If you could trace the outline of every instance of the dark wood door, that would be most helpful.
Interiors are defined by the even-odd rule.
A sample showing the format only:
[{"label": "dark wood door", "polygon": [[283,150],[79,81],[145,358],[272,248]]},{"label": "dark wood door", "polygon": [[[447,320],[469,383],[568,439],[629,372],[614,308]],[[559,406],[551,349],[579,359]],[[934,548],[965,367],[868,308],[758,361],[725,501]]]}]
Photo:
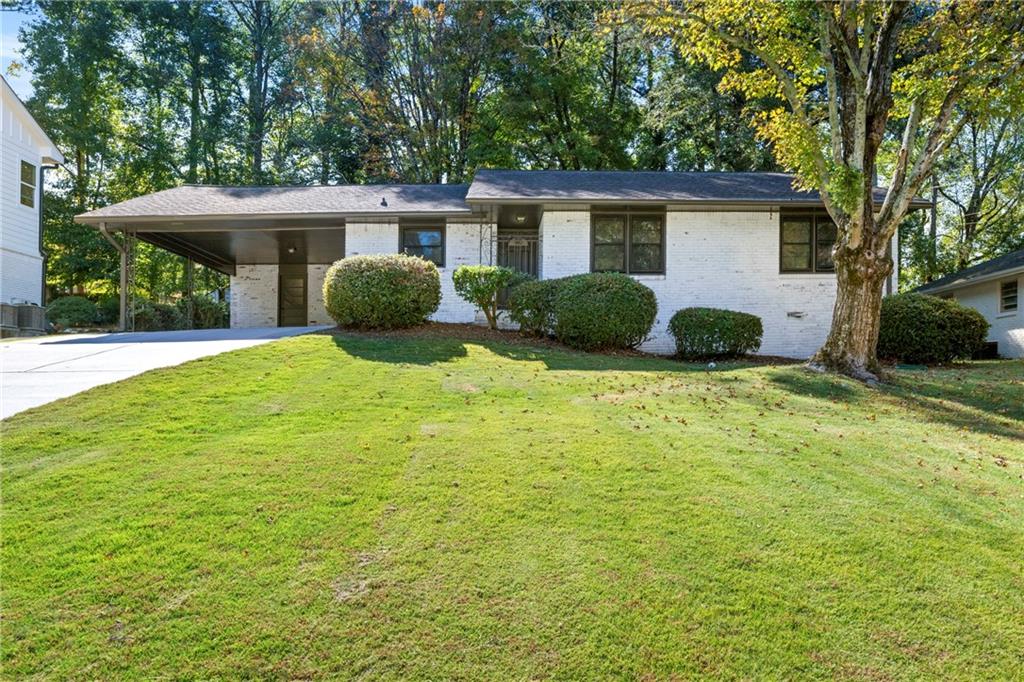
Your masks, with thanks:
[{"label": "dark wood door", "polygon": [[279,269],[279,307],[278,324],[282,327],[307,325],[308,320],[307,309],[307,268],[305,264],[280,264]]}]

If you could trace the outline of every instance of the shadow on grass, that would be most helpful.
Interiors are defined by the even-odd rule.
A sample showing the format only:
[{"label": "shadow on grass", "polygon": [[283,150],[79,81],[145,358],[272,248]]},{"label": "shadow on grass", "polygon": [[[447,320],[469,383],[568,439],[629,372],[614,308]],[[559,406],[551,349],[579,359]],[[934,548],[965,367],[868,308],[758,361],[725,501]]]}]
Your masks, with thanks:
[{"label": "shadow on grass", "polygon": [[1015,440],[1024,440],[1024,363],[1010,363],[1003,366],[968,365],[961,369],[940,369],[921,372],[895,372],[888,383],[876,390],[862,387],[848,379],[798,370],[774,374],[769,380],[773,385],[794,394],[862,406],[882,398],[896,401],[900,406],[927,421],[963,429],[982,432]]},{"label": "shadow on grass", "polygon": [[353,356],[376,362],[426,365],[447,362],[467,355],[466,344],[479,346],[499,356],[515,361],[543,363],[547,369],[554,371],[687,372],[710,372],[719,373],[747,369],[758,365],[741,361],[719,362],[713,369],[702,363],[688,363],[668,358],[635,354],[613,354],[589,353],[563,348],[531,346],[525,338],[522,343],[428,337],[368,336],[341,333],[333,335],[333,341],[338,348]]}]

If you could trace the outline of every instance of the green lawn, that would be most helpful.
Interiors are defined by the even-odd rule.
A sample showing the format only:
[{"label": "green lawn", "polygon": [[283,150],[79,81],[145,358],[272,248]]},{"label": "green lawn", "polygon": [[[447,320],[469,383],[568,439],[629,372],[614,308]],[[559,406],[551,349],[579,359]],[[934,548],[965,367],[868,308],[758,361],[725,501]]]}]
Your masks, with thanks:
[{"label": "green lawn", "polygon": [[243,677],[304,678],[333,675],[378,678],[680,678],[1021,679],[1024,675],[1024,362],[980,363],[963,369],[898,373],[895,385],[877,391],[791,367],[721,365],[715,370],[658,359],[596,356],[502,344],[317,335],[296,338],[149,373],[16,416],[3,424],[2,669],[5,678]]}]

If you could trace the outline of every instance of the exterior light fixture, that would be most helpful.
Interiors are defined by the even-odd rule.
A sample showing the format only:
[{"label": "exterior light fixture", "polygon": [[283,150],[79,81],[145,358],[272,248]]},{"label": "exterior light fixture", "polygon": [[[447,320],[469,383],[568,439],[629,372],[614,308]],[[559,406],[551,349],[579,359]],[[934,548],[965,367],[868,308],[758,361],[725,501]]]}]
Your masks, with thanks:
[{"label": "exterior light fixture", "polygon": [[380,204],[380,206],[385,207],[389,206],[388,205],[386,198],[387,197],[382,197]]},{"label": "exterior light fixture", "polygon": [[526,222],[527,216],[524,214],[517,214],[515,217],[515,222],[518,224],[522,224]]},{"label": "exterior light fixture", "polygon": [[294,246],[290,246],[286,249],[289,254],[293,254],[296,252],[296,248]]}]

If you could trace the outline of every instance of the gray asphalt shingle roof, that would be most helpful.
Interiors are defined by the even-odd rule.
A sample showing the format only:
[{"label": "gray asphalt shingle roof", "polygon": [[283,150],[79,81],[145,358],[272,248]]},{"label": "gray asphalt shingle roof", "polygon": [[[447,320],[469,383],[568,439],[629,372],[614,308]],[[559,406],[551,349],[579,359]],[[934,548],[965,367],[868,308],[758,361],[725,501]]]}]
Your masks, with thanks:
[{"label": "gray asphalt shingle roof", "polygon": [[951,274],[921,286],[916,289],[922,293],[949,288],[960,285],[964,285],[995,276],[1003,272],[1024,268],[1024,248],[1004,255]]},{"label": "gray asphalt shingle roof", "polygon": [[[234,187],[201,185],[187,185],[145,195],[82,214],[76,218],[81,222],[97,224],[105,221],[193,219],[208,217],[252,218],[289,216],[352,215],[464,214],[472,212],[469,203],[529,201],[635,202],[791,205],[820,205],[819,193],[793,190],[793,176],[785,173],[614,171],[533,171],[479,170],[472,184],[295,186],[287,187],[261,186]],[[877,188],[876,201],[884,199],[885,189]]]},{"label": "gray asphalt shingle roof", "polygon": [[86,222],[146,217],[170,218],[174,217],[295,215],[299,217],[320,214],[468,213],[470,209],[464,199],[468,185],[383,185],[296,186],[284,187],[262,186],[235,187],[200,185],[186,185],[138,197],[82,214],[79,218]]},{"label": "gray asphalt shingle roof", "polygon": [[[478,170],[467,196],[467,201],[520,200],[592,201],[633,201],[721,203],[810,204],[821,203],[818,192],[806,192],[793,189],[793,176],[785,173],[753,172],[672,172],[650,171],[556,171]],[[885,190],[879,187],[875,191],[876,202],[884,199]]]}]

